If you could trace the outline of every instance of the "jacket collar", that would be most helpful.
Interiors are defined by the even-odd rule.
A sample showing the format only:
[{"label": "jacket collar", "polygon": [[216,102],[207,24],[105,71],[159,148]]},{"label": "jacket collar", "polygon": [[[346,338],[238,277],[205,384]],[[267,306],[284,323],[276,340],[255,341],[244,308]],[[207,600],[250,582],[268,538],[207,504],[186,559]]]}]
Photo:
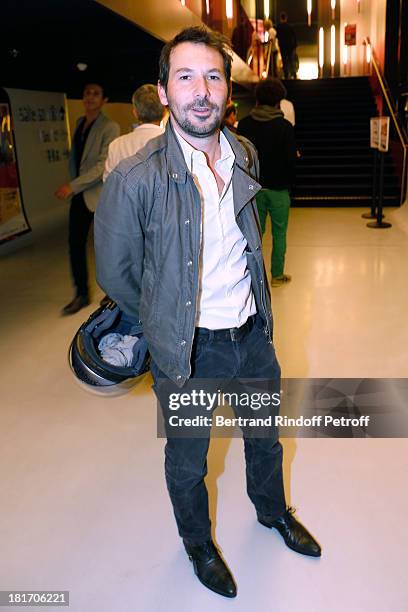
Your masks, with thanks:
[{"label": "jacket collar", "polygon": [[[257,192],[262,188],[249,174],[252,160],[250,160],[247,151],[227,128],[223,128],[223,133],[231,146],[235,156],[235,162],[233,170],[232,184],[234,196],[234,208],[235,216],[237,216],[245,205],[254,198]],[[168,173],[171,179],[178,183],[185,183],[187,178],[188,170],[181,147],[176,136],[169,120],[167,123],[165,135],[167,139],[167,167]]]},{"label": "jacket collar", "polygon": [[[185,183],[188,170],[180,144],[169,119],[167,123],[165,132],[167,140],[167,163],[168,173],[171,178],[177,182]],[[222,132],[228,141],[235,155],[235,163],[246,172],[249,173],[250,165],[250,161],[247,153],[245,149],[227,128],[223,128]]]},{"label": "jacket collar", "polygon": [[81,163],[85,160],[93,146],[99,127],[106,119],[106,117],[101,111],[94,121],[91,129],[87,137],[84,149],[82,156]]}]

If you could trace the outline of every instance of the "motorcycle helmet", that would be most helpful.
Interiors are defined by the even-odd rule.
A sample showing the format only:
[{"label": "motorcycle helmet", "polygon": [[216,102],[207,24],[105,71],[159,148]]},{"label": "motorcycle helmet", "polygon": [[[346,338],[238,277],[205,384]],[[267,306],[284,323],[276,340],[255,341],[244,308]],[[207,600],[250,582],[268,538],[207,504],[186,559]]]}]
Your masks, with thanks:
[{"label": "motorcycle helmet", "polygon": [[[76,333],[70,345],[68,358],[71,369],[79,383],[89,391],[103,395],[117,395],[127,392],[149,368],[150,359],[146,341],[141,332],[139,323],[132,319],[121,310],[115,302],[111,301],[106,306],[98,308],[81,326]],[[131,363],[127,365],[113,365],[101,357],[101,340],[109,334],[117,334],[138,339],[130,350]]]}]

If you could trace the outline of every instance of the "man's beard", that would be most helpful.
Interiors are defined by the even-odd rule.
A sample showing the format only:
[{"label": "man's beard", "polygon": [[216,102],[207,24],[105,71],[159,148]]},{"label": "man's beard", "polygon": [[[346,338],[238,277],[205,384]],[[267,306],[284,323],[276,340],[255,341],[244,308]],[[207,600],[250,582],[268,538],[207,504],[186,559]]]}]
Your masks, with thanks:
[{"label": "man's beard", "polygon": [[[195,137],[202,138],[210,136],[217,132],[221,125],[224,114],[225,113],[226,101],[221,108],[217,105],[210,102],[205,98],[198,99],[180,109],[176,107],[176,113],[174,107],[170,104],[170,111],[174,120],[183,130],[187,134]],[[202,119],[202,125],[193,123],[188,117],[188,110],[207,108],[214,112],[210,116]],[[198,116],[196,121],[200,122],[200,118]]]}]

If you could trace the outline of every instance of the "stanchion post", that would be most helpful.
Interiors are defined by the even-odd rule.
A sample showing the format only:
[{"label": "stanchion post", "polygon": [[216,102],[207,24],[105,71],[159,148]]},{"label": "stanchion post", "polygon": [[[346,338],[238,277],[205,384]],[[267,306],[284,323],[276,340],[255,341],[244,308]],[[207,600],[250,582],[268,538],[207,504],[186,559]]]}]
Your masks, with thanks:
[{"label": "stanchion post", "polygon": [[[385,162],[385,156],[389,148],[389,137],[390,117],[379,117],[370,119],[370,146],[376,150],[376,154],[380,156],[380,166],[378,192],[378,198],[376,220],[375,222],[367,223],[367,227],[377,229],[390,228],[391,224],[383,221],[384,174]],[[375,206],[370,211],[375,213]]]},{"label": "stanchion post", "polygon": [[376,222],[367,223],[367,227],[372,228],[377,228],[379,229],[388,228],[392,226],[390,223],[383,221],[383,205],[384,183],[384,174],[385,158],[386,152],[380,152],[380,162],[379,185],[379,193],[377,211]]},{"label": "stanchion post", "polygon": [[383,217],[383,206],[384,184],[384,173],[385,157],[385,153],[379,153],[380,157],[380,162],[379,185],[379,190],[377,210],[377,223],[381,224]]},{"label": "stanchion post", "polygon": [[376,219],[376,213],[378,194],[378,159],[379,153],[377,148],[373,148],[373,171],[372,192],[371,211],[368,213],[363,213],[361,218],[368,219]]}]

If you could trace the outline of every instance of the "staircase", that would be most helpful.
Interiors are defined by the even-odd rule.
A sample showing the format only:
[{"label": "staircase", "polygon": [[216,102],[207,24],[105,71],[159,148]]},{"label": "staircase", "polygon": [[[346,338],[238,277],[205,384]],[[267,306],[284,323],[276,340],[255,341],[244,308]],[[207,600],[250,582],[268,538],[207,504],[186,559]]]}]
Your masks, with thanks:
[{"label": "staircase", "polygon": [[[373,152],[370,148],[370,118],[378,114],[368,79],[364,77],[351,77],[314,80],[296,80],[284,81],[288,91],[287,97],[294,103],[296,114],[296,137],[301,156],[297,163],[296,184],[292,196],[292,206],[370,206],[372,196]],[[400,186],[391,155],[387,154],[385,162],[384,199],[384,206],[396,206],[400,204]]]}]

